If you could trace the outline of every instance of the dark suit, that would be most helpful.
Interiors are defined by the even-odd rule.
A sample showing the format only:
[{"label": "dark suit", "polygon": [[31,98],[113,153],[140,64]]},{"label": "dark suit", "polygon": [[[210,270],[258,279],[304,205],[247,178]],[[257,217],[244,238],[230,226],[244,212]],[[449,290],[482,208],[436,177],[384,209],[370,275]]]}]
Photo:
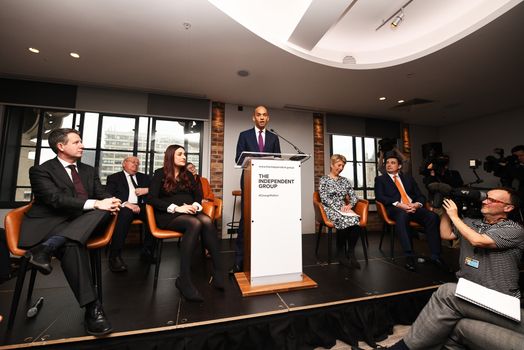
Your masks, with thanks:
[{"label": "dark suit", "polygon": [[[33,166],[29,172],[34,202],[32,207],[26,214],[22,223],[19,243],[20,247],[28,248],[36,245],[53,235],[58,235],[68,238],[68,241],[55,252],[56,256],[60,259],[63,271],[80,305],[83,306],[97,299],[90,277],[89,261],[85,243],[92,233],[100,231],[111,214],[107,211],[97,210],[83,211],[85,200],[78,198],[72,181],[65,169],[58,159],[54,158],[38,166]],[[104,189],[94,168],[81,162],[77,162],[78,173],[90,199],[102,199],[112,197]]]},{"label": "dark suit", "polygon": [[[136,214],[130,209],[126,207],[122,207],[119,213],[111,244],[111,250],[118,253],[123,247],[131,222],[135,219],[139,219],[146,223],[147,221],[145,210],[146,196],[138,196],[138,204],[140,207],[140,213]],[[123,203],[129,200],[129,185],[126,177],[129,176],[123,171],[115,173],[107,177],[106,187],[107,191],[115,197],[120,199]],[[143,188],[149,188],[150,184],[150,178],[145,174],[137,172],[135,176],[138,187]],[[151,252],[153,249],[153,240],[150,234],[146,233],[144,240],[144,244]]]},{"label": "dark suit", "polygon": [[[242,162],[241,156],[242,152],[259,152],[257,135],[254,128],[251,128],[240,133],[237,143],[235,162],[238,164]],[[241,188],[242,192],[241,201],[241,206],[242,210],[236,242],[235,259],[235,264],[242,267],[244,249],[243,244],[243,225],[244,221],[243,219],[244,197],[244,172],[242,172],[241,181]],[[278,136],[277,136],[266,129],[265,136],[264,149],[263,151],[267,153],[281,153],[280,145]]]},{"label": "dark suit", "polygon": [[[409,221],[414,221],[424,226],[432,258],[438,258],[440,255],[440,244],[439,221],[438,215],[428,210],[423,207],[416,210],[415,213],[408,213],[402,209],[394,206],[393,203],[397,202],[401,202],[401,195],[392,178],[387,173],[375,178],[375,198],[385,205],[389,217],[396,221],[395,229],[405,253],[409,255],[413,255],[413,251],[409,237]],[[424,204],[426,200],[420,191],[415,181],[411,176],[405,175],[399,172],[399,176],[407,194],[411,199],[413,203],[417,202]]]}]

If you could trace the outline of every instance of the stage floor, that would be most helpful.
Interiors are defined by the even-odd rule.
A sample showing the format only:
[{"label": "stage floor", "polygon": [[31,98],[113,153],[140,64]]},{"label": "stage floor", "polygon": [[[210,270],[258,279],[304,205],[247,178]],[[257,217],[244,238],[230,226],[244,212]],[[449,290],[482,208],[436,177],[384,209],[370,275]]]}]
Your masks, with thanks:
[{"label": "stage floor", "polygon": [[[236,283],[232,277],[223,293],[206,284],[212,270],[210,259],[206,259],[199,253],[194,254],[193,265],[193,280],[206,301],[202,303],[193,303],[182,300],[174,284],[178,271],[178,248],[175,241],[165,242],[157,289],[153,289],[154,265],[149,265],[139,260],[139,247],[127,246],[124,251],[124,259],[129,267],[126,273],[113,273],[108,269],[107,258],[103,256],[104,309],[115,330],[109,337],[117,337],[173,330],[281,314],[302,310],[314,309],[420,291],[433,289],[442,283],[456,280],[453,274],[443,272],[429,262],[417,264],[417,272],[410,272],[404,269],[405,260],[396,242],[396,258],[393,262],[389,258],[389,241],[385,239],[383,252],[378,250],[380,232],[369,232],[369,262],[365,263],[360,240],[357,244],[356,254],[362,266],[361,270],[349,270],[334,262],[327,266],[327,237],[322,237],[318,260],[314,254],[316,235],[303,235],[303,272],[318,283],[318,288],[243,298]],[[25,285],[13,330],[9,332],[5,329],[16,278],[0,286],[0,313],[5,319],[0,325],[0,348],[22,345],[52,344],[95,339],[86,335],[83,326],[84,310],[80,309],[65,280],[58,262],[53,260],[54,271],[48,277],[38,274],[31,302],[25,303],[28,276]],[[232,265],[234,244],[224,239],[221,243],[221,255],[225,267]],[[36,317],[28,319],[25,314],[30,305],[41,296],[44,297],[44,305]],[[444,258],[453,269],[457,268],[458,250],[444,247]],[[414,240],[417,254],[428,255],[426,241]]]}]

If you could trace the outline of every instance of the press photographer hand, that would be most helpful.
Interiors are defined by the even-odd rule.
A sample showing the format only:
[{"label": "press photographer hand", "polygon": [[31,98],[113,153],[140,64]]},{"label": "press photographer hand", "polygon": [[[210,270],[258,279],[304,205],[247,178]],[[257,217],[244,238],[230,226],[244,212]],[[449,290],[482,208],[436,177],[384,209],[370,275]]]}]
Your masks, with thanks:
[{"label": "press photographer hand", "polygon": [[447,198],[443,200],[443,202],[442,207],[446,210],[446,214],[452,219],[454,218],[458,218],[458,209],[454,201],[450,199]]}]

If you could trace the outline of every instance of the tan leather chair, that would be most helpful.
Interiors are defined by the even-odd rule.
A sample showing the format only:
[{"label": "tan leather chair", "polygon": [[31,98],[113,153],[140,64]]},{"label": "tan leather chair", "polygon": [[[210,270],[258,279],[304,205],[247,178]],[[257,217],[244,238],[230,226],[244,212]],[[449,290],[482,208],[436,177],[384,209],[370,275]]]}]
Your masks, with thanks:
[{"label": "tan leather chair", "polygon": [[[18,245],[22,221],[25,214],[31,207],[32,203],[26,205],[12,210],[5,216],[4,223],[7,243],[11,254],[21,257],[20,264],[8,321],[8,329],[12,328],[15,319],[27,269],[31,269],[30,281],[28,289],[27,300],[29,302],[31,298],[36,276],[37,270],[29,266],[28,260],[25,256],[26,250],[19,248]],[[92,276],[93,280],[100,302],[102,302],[101,248],[107,246],[111,240],[117,217],[115,214],[112,218],[103,235],[91,238],[87,242],[86,246],[90,253]]]},{"label": "tan leather chair", "polygon": [[140,219],[133,219],[133,222],[132,220],[131,225],[138,225],[140,226],[139,241],[140,245],[142,246],[145,234],[145,222]]},{"label": "tan leather chair", "polygon": [[[324,227],[327,227],[328,231],[328,264],[332,263],[331,262],[332,237],[334,225],[328,218],[325,211],[318,192],[316,190],[313,194],[313,204],[315,212],[315,220],[319,227],[317,234],[317,238],[315,252],[316,256],[318,256],[318,251],[321,234]],[[367,248],[367,226],[369,207],[369,201],[363,199],[359,199],[353,210],[360,216],[359,226],[362,228],[361,235],[361,239],[365,260],[368,261]]]},{"label": "tan leather chair", "polygon": [[[387,232],[390,236],[390,258],[394,260],[394,248],[395,232],[395,228],[396,222],[389,217],[386,210],[385,205],[379,201],[376,201],[377,212],[379,216],[383,221],[384,223],[380,241],[379,246],[379,250],[382,250],[382,244],[384,236]],[[409,224],[410,228],[417,230],[422,230],[423,228],[421,225],[414,221],[410,221]]]},{"label": "tan leather chair", "polygon": [[[153,236],[157,238],[155,275],[154,276],[154,288],[156,289],[158,281],[159,267],[160,267],[163,242],[164,239],[177,238],[183,238],[183,233],[178,231],[161,229],[157,227],[154,209],[150,204],[146,204],[146,209],[147,219],[150,231]],[[203,208],[202,212],[207,215],[211,218],[213,218],[215,211],[215,207],[213,202],[203,202],[202,205]]]},{"label": "tan leather chair", "polygon": [[215,197],[214,202],[213,202],[215,207],[213,221],[215,222],[219,221],[222,217],[222,213],[223,203],[222,199]]}]

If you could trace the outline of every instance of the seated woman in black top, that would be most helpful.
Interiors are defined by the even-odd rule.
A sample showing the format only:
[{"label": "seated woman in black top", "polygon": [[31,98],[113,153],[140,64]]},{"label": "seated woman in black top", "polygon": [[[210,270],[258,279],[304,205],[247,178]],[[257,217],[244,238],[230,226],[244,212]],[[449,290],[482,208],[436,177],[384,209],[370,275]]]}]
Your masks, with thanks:
[{"label": "seated woman in black top", "polygon": [[189,301],[203,301],[202,296],[193,284],[190,277],[190,267],[191,257],[198,244],[198,237],[202,237],[205,248],[210,252],[214,266],[213,283],[216,288],[224,290],[224,278],[219,260],[217,232],[210,218],[205,214],[201,212],[202,193],[193,176],[186,168],[186,160],[185,149],[179,145],[169,145],[165,152],[163,168],[156,170],[150,186],[148,199],[150,204],[155,208],[155,217],[159,228],[178,231],[184,234],[181,245],[181,253],[180,274],[175,283],[180,292]]}]

